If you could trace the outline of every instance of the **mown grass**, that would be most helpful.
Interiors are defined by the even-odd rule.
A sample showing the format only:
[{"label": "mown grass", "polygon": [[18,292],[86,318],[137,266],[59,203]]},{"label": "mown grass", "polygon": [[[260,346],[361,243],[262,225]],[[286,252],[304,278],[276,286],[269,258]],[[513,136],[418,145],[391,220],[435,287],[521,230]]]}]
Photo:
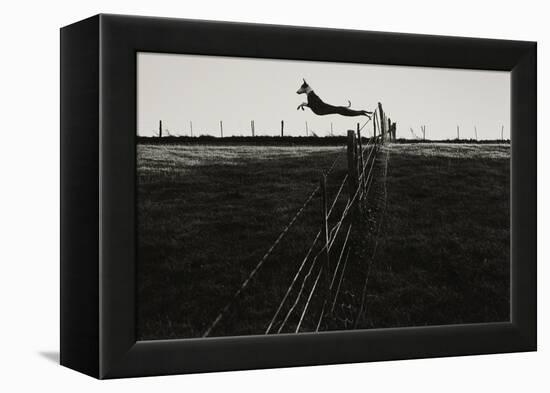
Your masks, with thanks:
[{"label": "mown grass", "polygon": [[510,145],[419,144],[405,145],[393,144],[391,148],[387,181],[387,207],[377,252],[368,286],[365,317],[359,327],[371,328],[508,321],[510,316],[509,278],[510,274],[510,217],[509,213]]}]

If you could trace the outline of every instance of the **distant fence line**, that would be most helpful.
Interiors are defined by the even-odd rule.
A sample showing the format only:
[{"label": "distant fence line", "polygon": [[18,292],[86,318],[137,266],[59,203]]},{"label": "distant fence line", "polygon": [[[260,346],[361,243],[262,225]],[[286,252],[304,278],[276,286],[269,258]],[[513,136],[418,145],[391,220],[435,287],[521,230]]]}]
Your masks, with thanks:
[{"label": "distant fence line", "polygon": [[[452,139],[448,139],[430,140],[426,135],[426,125],[420,125],[420,129],[421,135],[416,133],[413,127],[409,127],[409,130],[414,142],[431,142],[436,141],[441,142],[468,143],[493,143],[498,142],[509,143],[510,139],[504,139],[504,125],[499,125],[500,138],[488,139],[480,139],[480,134],[478,133],[478,129],[477,125],[473,125],[473,132],[469,137],[465,137],[463,131],[461,137],[461,128],[460,124],[456,124],[456,138]],[[400,142],[408,140],[403,138],[396,140]]]},{"label": "distant fence line", "polygon": [[[169,141],[181,140],[183,142],[188,142],[208,138],[216,139],[220,138],[225,139],[229,139],[243,138],[250,139],[250,136],[238,135],[224,136],[223,121],[219,121],[220,132],[219,136],[208,134],[193,135],[193,122],[189,121],[189,135],[173,134],[166,128],[163,128],[163,121],[159,119],[159,127],[157,132],[151,137],[138,137],[145,140],[158,139]],[[387,139],[391,141],[402,141],[407,139],[402,137],[398,140],[396,134],[397,124],[385,115],[379,102],[376,112],[378,114],[376,119],[373,119],[373,136],[380,134],[387,135]],[[303,138],[304,136],[310,138],[319,138],[318,134],[309,129],[307,120],[305,123],[304,135],[299,134],[296,136],[285,135],[285,120],[280,120],[280,133],[272,133],[272,135],[258,135],[256,132],[255,121],[251,119],[250,126],[251,136],[255,138]],[[483,143],[485,140],[480,140],[477,125],[473,125],[473,132],[469,138],[465,138],[463,132],[461,138],[461,127],[458,123],[456,126],[456,139],[437,140],[446,142],[455,141],[459,142],[466,141],[470,142],[473,141]],[[420,134],[416,133],[413,127],[409,127],[410,134],[415,141],[430,141],[426,133],[426,125],[420,125]],[[486,139],[493,142],[500,141],[505,142],[510,140],[504,138],[504,125],[500,125],[499,130],[500,138]],[[345,136],[334,136],[333,122],[330,122],[330,130],[323,138],[345,138]]]},{"label": "distant fence line", "polygon": [[[298,310],[301,298],[306,295],[305,302],[296,316],[298,321],[293,331],[297,333],[302,329],[306,315],[311,309],[311,303],[316,291],[320,291],[323,299],[315,329],[318,331],[325,316],[333,313],[339,294],[350,252],[350,239],[355,220],[362,214],[362,202],[368,196],[374,179],[374,167],[380,147],[387,141],[395,140],[396,123],[392,123],[385,115],[380,103],[371,117],[362,127],[358,122],[355,130],[347,130],[346,144],[347,174],[340,180],[337,192],[332,201],[328,200],[326,183],[327,177],[334,169],[338,161],[342,159],[344,153],[339,153],[326,172],[320,175],[319,184],[311,193],[247,277],[205,331],[203,337],[209,336],[234,304],[275,249],[303,214],[307,206],[318,196],[321,207],[319,211],[321,227],[314,238],[266,328],[265,334],[283,333],[294,313]],[[336,223],[330,227],[329,220],[335,211],[335,205],[344,192],[347,184],[347,200],[342,212],[336,219]],[[361,131],[369,121],[373,122],[374,136],[367,138],[361,137]],[[281,123],[281,138],[284,132],[284,123]],[[296,296],[291,296],[294,288],[298,290]],[[311,287],[306,289],[309,281]],[[254,131],[254,121],[251,125]],[[285,304],[288,308],[285,313]]]},{"label": "distant fence line", "polygon": [[[396,138],[396,123],[391,121],[384,113],[380,102],[378,105],[374,113],[378,113],[377,119],[373,123],[373,136],[376,137],[377,131],[381,135],[387,135],[388,139],[395,140]],[[153,138],[188,138],[207,137],[218,138],[209,131],[207,134],[193,136],[193,122],[189,121],[189,135],[173,134],[165,127],[163,127],[163,121],[159,120],[158,132],[153,132]],[[308,121],[305,121],[304,136],[309,137],[318,137],[319,132],[314,132],[308,125]],[[280,132],[278,133],[273,132],[272,137],[279,136],[282,138],[285,137],[285,121],[284,119],[280,121]],[[259,137],[256,128],[255,120],[250,120],[250,136],[255,137]],[[224,136],[224,129],[223,120],[219,120],[219,138],[227,138],[228,136]],[[330,137],[334,136],[334,130],[333,123],[330,121],[330,130],[327,135]],[[232,136],[235,137],[244,137],[244,135]],[[265,137],[269,135],[261,135]],[[370,121],[368,120],[365,124],[366,124]]]}]

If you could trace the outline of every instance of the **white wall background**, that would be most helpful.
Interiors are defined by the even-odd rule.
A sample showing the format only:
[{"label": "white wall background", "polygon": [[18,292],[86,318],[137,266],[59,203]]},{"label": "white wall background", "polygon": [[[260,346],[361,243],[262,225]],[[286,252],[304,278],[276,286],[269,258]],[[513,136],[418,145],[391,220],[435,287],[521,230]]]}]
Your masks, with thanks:
[{"label": "white wall background", "polygon": [[543,111],[548,109],[542,96],[549,88],[542,66],[550,63],[544,45],[550,40],[546,8],[541,1],[452,1],[337,1],[325,6],[321,0],[266,1],[248,0],[214,1],[113,0],[75,1],[24,1],[3,3],[1,20],[2,56],[0,78],[2,141],[0,152],[0,270],[0,390],[6,392],[29,391],[68,391],[81,393],[100,389],[106,392],[216,391],[231,392],[308,392],[365,391],[478,392],[548,391],[550,355],[548,340],[549,313],[542,308],[548,304],[549,291],[543,285],[543,280],[548,284],[548,274],[542,263],[550,258],[550,249],[548,245],[550,209],[543,201],[550,198],[550,184],[545,170],[550,170],[550,157],[539,152],[539,353],[533,353],[392,362],[179,376],[99,382],[55,364],[58,341],[59,199],[59,27],[101,12],[360,29],[531,40],[539,40],[539,146],[545,146],[550,140],[544,131]]}]

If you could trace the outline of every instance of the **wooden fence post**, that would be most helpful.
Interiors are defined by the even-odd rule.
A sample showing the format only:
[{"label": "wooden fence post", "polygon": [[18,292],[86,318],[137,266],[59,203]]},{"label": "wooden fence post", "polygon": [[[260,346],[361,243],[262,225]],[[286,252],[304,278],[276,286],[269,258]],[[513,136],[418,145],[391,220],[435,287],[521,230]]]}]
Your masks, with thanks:
[{"label": "wooden fence post", "polygon": [[377,120],[377,116],[376,111],[373,115],[373,138],[376,139],[377,127],[376,128]]},{"label": "wooden fence post", "polygon": [[[355,136],[355,131],[351,130],[348,130],[347,147],[348,174],[348,189],[350,201],[354,196],[357,190],[358,186],[357,159],[356,153],[357,149],[357,142]],[[350,208],[352,209],[352,214],[357,214],[358,208],[357,197]]]},{"label": "wooden fence post", "polygon": [[[363,173],[364,168],[363,157],[362,141],[361,134],[360,123],[357,123],[357,136],[359,143],[358,142],[358,147],[359,153],[358,158],[359,172],[358,170],[359,176]],[[359,187],[363,187],[365,183],[363,177],[359,182]],[[361,194],[358,196],[361,197]]]},{"label": "wooden fence post", "polygon": [[475,138],[477,142],[478,139],[477,130],[477,126],[474,126]]},{"label": "wooden fence post", "polygon": [[281,120],[281,137],[285,136],[284,135],[284,120]]},{"label": "wooden fence post", "polygon": [[307,137],[309,132],[308,129],[308,124],[306,120],[305,125],[306,137]]},{"label": "wooden fence post", "polygon": [[251,127],[252,137],[256,136],[255,135],[255,133],[254,120],[251,120]]},{"label": "wooden fence post", "polygon": [[320,191],[322,227],[322,240],[324,241],[325,251],[325,281],[327,296],[330,285],[330,252],[328,248],[329,244],[328,218],[327,207],[326,175],[322,174],[320,178]]},{"label": "wooden fence post", "polygon": [[159,138],[162,138],[162,120],[159,120]]},{"label": "wooden fence post", "polygon": [[504,129],[504,125],[502,125],[501,128],[501,140],[504,141],[503,133]]},{"label": "wooden fence post", "polygon": [[222,139],[223,137],[223,123],[224,122],[220,121],[220,133]]},{"label": "wooden fence post", "polygon": [[193,124],[191,120],[190,123],[190,136],[193,137]]},{"label": "wooden fence post", "polygon": [[459,125],[457,125],[457,140],[460,140],[460,136]]},{"label": "wooden fence post", "polygon": [[386,134],[385,125],[385,117],[384,112],[382,106],[382,105],[379,101],[378,106],[380,118],[380,133],[382,141],[386,140],[385,139],[385,132]]}]

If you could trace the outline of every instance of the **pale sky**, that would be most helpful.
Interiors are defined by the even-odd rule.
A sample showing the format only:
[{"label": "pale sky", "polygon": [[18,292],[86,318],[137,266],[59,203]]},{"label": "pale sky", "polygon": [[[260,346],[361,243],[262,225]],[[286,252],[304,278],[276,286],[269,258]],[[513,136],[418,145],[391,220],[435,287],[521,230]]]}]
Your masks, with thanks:
[{"label": "pale sky", "polygon": [[[319,136],[328,135],[333,122],[334,135],[343,135],[359,121],[361,125],[366,121],[366,117],[317,116],[306,107],[304,112],[295,110],[299,104],[307,101],[306,95],[295,94],[304,78],[322,100],[333,105],[346,105],[349,99],[352,103],[352,109],[374,110],[380,101],[386,113],[397,125],[397,138],[413,138],[410,127],[421,137],[420,125],[426,125],[426,139],[456,139],[458,124],[461,138],[473,138],[476,125],[479,139],[498,139],[504,125],[504,138],[510,138],[510,76],[509,72],[322,62],[150,53],[138,53],[137,63],[138,117],[138,135],[150,136],[158,131],[159,120],[163,120],[163,128],[173,135],[189,135],[191,120],[193,124],[193,135],[220,135],[220,120],[223,121],[224,136],[237,135],[251,135],[250,121],[254,119],[256,135],[279,135],[281,120],[285,120],[285,135],[305,135],[305,124]],[[372,135],[372,121],[363,130]]]}]

